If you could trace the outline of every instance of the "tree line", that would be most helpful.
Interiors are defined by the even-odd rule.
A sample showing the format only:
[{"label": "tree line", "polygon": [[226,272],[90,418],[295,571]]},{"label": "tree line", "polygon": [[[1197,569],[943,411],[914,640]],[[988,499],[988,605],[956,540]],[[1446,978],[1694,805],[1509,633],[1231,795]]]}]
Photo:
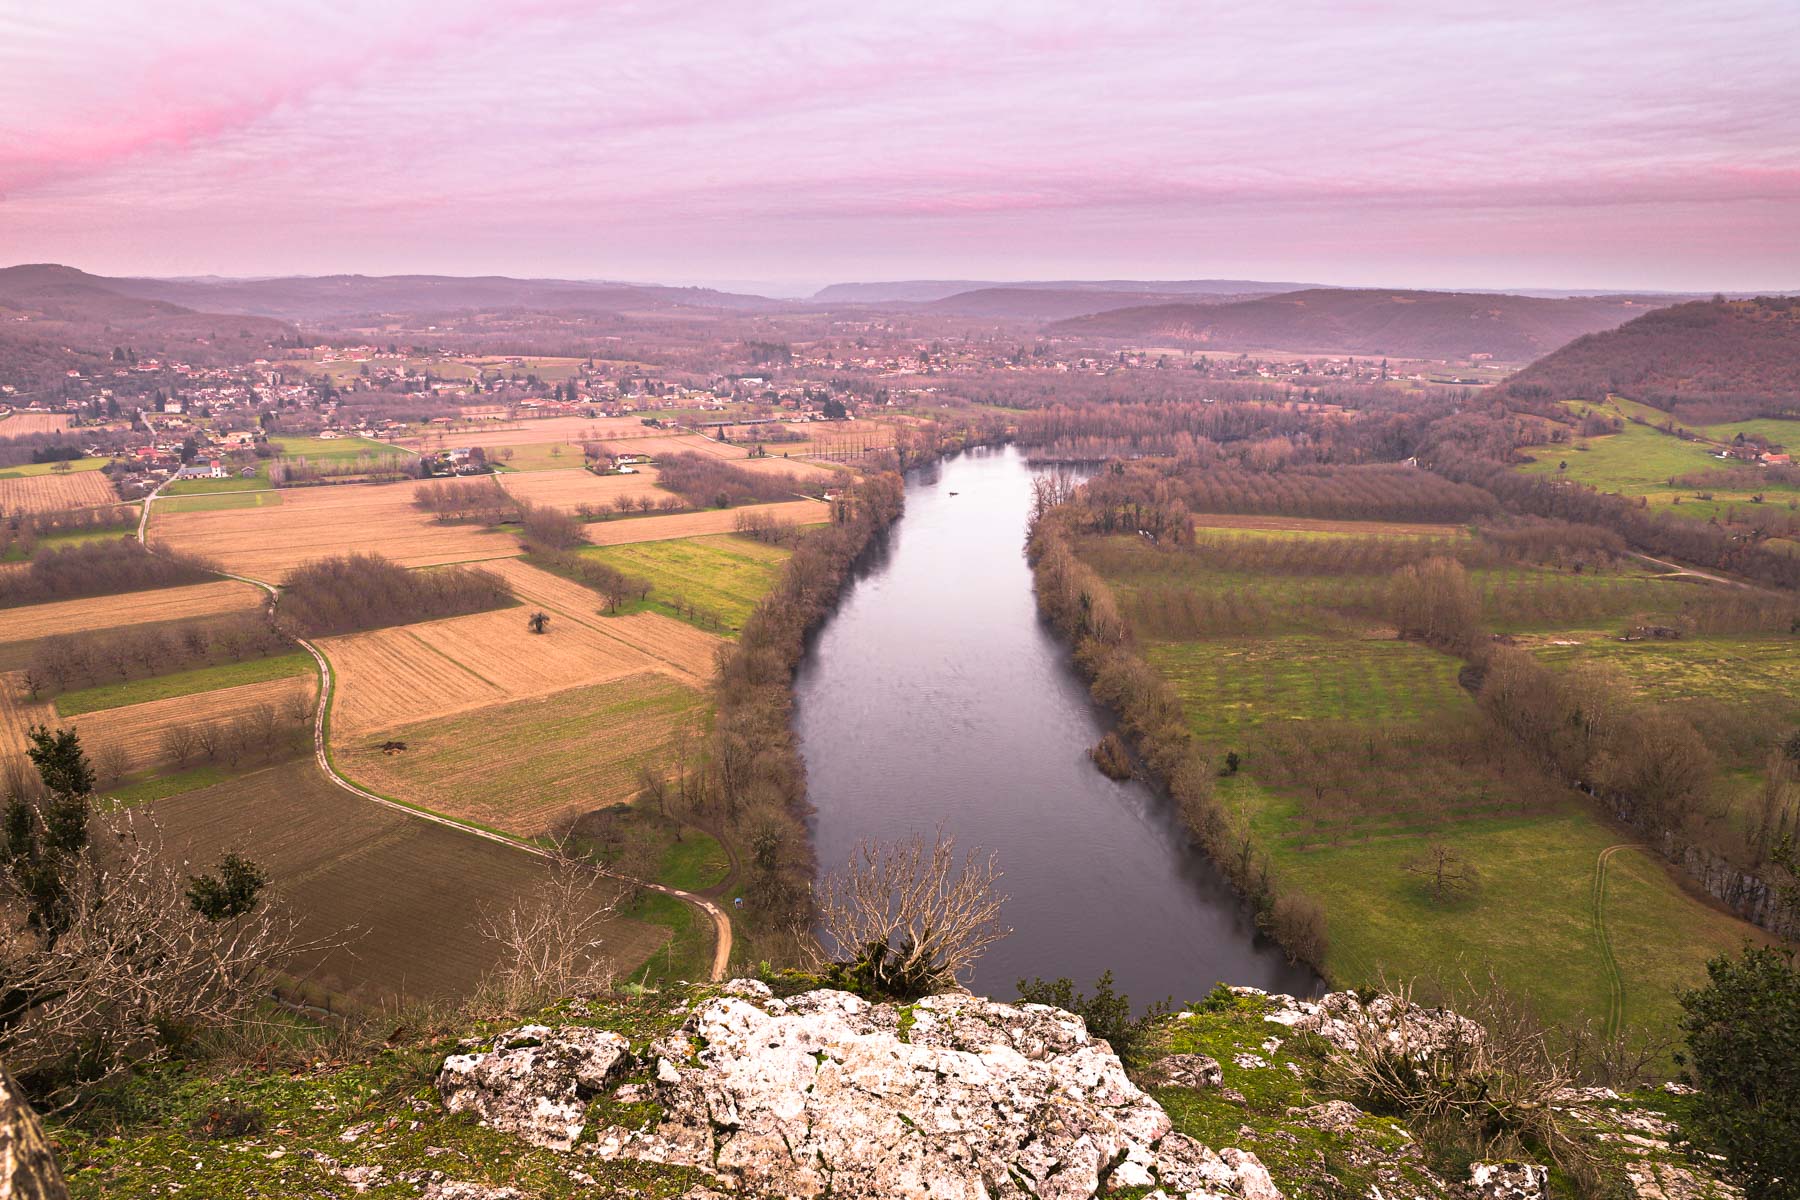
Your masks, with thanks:
[{"label": "tree line", "polygon": [[793,475],[748,471],[714,455],[684,451],[658,456],[657,463],[659,485],[680,496],[695,508],[728,508],[742,505],[790,500],[809,491],[809,486]]},{"label": "tree line", "polygon": [[507,582],[493,572],[474,567],[452,566],[412,571],[381,555],[359,553],[310,561],[291,571],[283,582],[279,618],[283,626],[309,637],[335,635],[485,611],[512,604],[515,599]]},{"label": "tree line", "polygon": [[152,555],[132,537],[59,547],[42,547],[33,555],[26,570],[0,573],[0,608],[206,582],[217,577],[211,564],[197,556],[167,549]]},{"label": "tree line", "polygon": [[1074,542],[1075,512],[1046,502],[1033,518],[1027,545],[1040,611],[1074,647],[1077,665],[1090,682],[1094,698],[1119,716],[1119,731],[1167,791],[1194,838],[1257,911],[1259,923],[1286,948],[1291,958],[1319,966],[1329,946],[1324,909],[1309,897],[1279,884],[1268,856],[1252,844],[1245,824],[1215,798],[1213,781],[1217,771],[1213,752],[1192,733],[1178,693],[1135,651],[1126,621],[1107,583],[1075,553]]},{"label": "tree line", "polygon": [[141,625],[112,630],[53,635],[38,641],[23,672],[22,682],[33,700],[110,681],[161,675],[194,668],[253,660],[287,652],[295,647],[267,613],[240,613],[212,619],[187,621],[173,626]]}]

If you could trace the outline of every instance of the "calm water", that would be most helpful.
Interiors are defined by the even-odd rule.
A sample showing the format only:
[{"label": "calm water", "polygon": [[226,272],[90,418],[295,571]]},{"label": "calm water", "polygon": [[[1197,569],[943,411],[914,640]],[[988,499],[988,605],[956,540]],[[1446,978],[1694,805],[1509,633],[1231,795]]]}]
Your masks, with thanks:
[{"label": "calm water", "polygon": [[1173,994],[1178,1002],[1200,998],[1218,980],[1304,994],[1316,984],[1309,972],[1289,967],[1275,946],[1257,937],[1235,894],[1205,859],[1188,848],[1170,803],[1140,782],[1108,781],[1084,756],[1107,728],[1070,663],[1069,652],[1039,619],[1023,549],[1032,475],[1018,452],[1009,448],[969,452],[909,481],[906,513],[821,632],[797,679],[797,728],[805,755],[819,861],[826,871],[843,865],[859,837],[894,839],[944,826],[964,848],[997,851],[1011,936],[987,953],[972,982],[983,992],[1010,996],[1019,977],[1068,975],[1084,986],[1109,968],[1138,1005]]}]

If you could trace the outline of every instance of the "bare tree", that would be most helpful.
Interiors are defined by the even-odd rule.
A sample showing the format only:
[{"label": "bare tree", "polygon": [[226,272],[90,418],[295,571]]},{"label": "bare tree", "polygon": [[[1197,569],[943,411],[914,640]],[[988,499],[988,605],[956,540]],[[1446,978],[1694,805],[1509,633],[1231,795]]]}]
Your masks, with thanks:
[{"label": "bare tree", "polygon": [[49,1096],[56,1108],[72,1103],[84,1089],[139,1063],[169,1056],[186,1037],[246,1020],[262,999],[275,969],[303,946],[290,916],[265,904],[223,920],[208,919],[188,897],[189,881],[162,852],[156,828],[142,812],[127,811],[107,821],[95,821],[92,841],[68,879],[68,926],[53,937],[20,921],[0,948],[0,976],[8,980],[11,1014],[0,1030],[0,1054],[12,1068],[34,1073],[58,1066],[61,1085]]},{"label": "bare tree", "polygon": [[956,861],[954,839],[940,829],[930,844],[920,835],[887,846],[860,840],[845,868],[824,880],[819,897],[822,924],[836,948],[881,991],[897,995],[921,995],[955,986],[958,976],[972,967],[986,949],[1011,932],[998,920],[1004,898],[994,887],[1001,875],[995,854],[981,859],[979,849]]},{"label": "bare tree", "polygon": [[1456,848],[1442,842],[1431,841],[1422,852],[1403,862],[1402,870],[1424,878],[1433,899],[1440,903],[1463,895],[1473,890],[1479,884],[1479,872]]},{"label": "bare tree", "polygon": [[109,785],[116,784],[131,768],[130,757],[122,744],[118,742],[109,742],[98,748],[94,756],[95,765],[100,778]]},{"label": "bare tree", "polygon": [[605,930],[617,904],[616,886],[557,845],[553,859],[539,882],[505,911],[484,914],[479,928],[483,936],[499,946],[498,962],[482,987],[485,998],[506,1012],[523,1012],[556,998],[595,994],[611,988],[613,967],[603,951]]},{"label": "bare tree", "polygon": [[195,731],[192,727],[184,725],[175,725],[164,730],[161,736],[161,746],[164,754],[179,766],[185,766],[195,753],[198,744]]}]

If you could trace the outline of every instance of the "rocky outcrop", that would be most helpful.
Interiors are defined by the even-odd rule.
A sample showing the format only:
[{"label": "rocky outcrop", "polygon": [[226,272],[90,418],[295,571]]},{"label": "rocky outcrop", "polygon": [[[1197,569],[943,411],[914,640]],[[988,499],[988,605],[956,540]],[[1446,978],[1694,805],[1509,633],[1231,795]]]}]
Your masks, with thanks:
[{"label": "rocky outcrop", "polygon": [[1232,1147],[1216,1151],[1175,1132],[1164,1109],[1134,1085],[1106,1041],[1091,1037],[1079,1017],[1045,1006],[1000,1004],[968,995],[935,996],[910,1006],[874,1005],[847,993],[820,990],[779,1001],[755,985],[737,984],[734,993],[703,1000],[675,1032],[654,1042],[644,1060],[652,1077],[615,1100],[654,1103],[662,1116],[645,1129],[607,1127],[584,1136],[579,1114],[582,1087],[606,1080],[620,1062],[615,1044],[593,1042],[587,1030],[532,1027],[499,1038],[488,1051],[450,1058],[438,1083],[445,1100],[527,1140],[604,1160],[630,1159],[705,1170],[720,1188],[739,1195],[912,1197],[1074,1200],[1121,1188],[1149,1189],[1163,1200],[1280,1200],[1281,1194],[1255,1155]]},{"label": "rocky outcrop", "polygon": [[12,1200],[68,1200],[62,1177],[36,1116],[13,1080],[0,1065],[0,1196]]},{"label": "rocky outcrop", "polygon": [[538,1146],[568,1151],[583,1132],[588,1101],[603,1090],[629,1057],[629,1042],[615,1032],[577,1026],[553,1029],[533,1024],[504,1034],[483,1052],[449,1056],[439,1072],[436,1085],[446,1107],[453,1112],[471,1112],[486,1124],[505,1129]]}]

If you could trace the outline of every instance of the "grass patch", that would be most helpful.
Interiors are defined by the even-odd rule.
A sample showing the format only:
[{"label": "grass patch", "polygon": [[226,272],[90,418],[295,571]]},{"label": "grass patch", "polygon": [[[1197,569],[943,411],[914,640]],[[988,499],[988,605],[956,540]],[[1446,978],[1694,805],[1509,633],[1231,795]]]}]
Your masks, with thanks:
[{"label": "grass patch", "polygon": [[102,710],[308,674],[316,668],[311,656],[302,650],[264,658],[200,668],[165,675],[93,686],[65,693],[54,700],[59,715],[65,718]]},{"label": "grass patch", "polygon": [[651,607],[680,617],[680,601],[714,615],[735,632],[777,581],[790,551],[734,534],[724,534],[585,549],[580,552],[652,583]]},{"label": "grass patch", "polygon": [[157,776],[119,785],[103,793],[102,798],[114,808],[126,808],[162,800],[222,783],[228,778],[227,772],[217,766],[199,766],[175,773]]},{"label": "grass patch", "polygon": [[[217,491],[213,494],[178,495],[166,500],[159,498],[158,509],[169,512],[194,512],[277,506],[283,501],[280,492],[260,485],[254,490]],[[241,484],[251,484],[255,481],[240,480]],[[224,482],[220,481],[189,481],[194,482]]]},{"label": "grass patch", "polygon": [[327,438],[296,436],[279,436],[271,438],[269,443],[279,456],[286,458],[304,458],[311,462],[334,461],[352,461],[361,457],[414,458],[413,452],[399,447],[359,437]]},{"label": "grass patch", "polygon": [[1273,718],[1390,721],[1416,718],[1447,705],[1467,702],[1456,680],[1461,665],[1454,659],[1408,641],[1298,637],[1156,643],[1144,648],[1145,657],[1180,693],[1194,728],[1204,739],[1215,740],[1245,731]]},{"label": "grass patch", "polygon": [[[53,462],[26,464],[0,470],[0,479],[26,478],[54,474],[61,464]],[[102,456],[70,460],[67,465],[70,472],[81,472],[101,470],[107,466],[113,459]]]},{"label": "grass patch", "polygon": [[665,894],[648,892],[638,902],[621,912],[631,920],[669,929],[669,940],[646,961],[633,977],[634,982],[646,984],[674,980],[703,981],[709,977],[714,953],[712,923],[689,904]]},{"label": "grass patch", "polygon": [[[59,549],[91,542],[108,541],[133,537],[136,527],[122,527],[99,530],[87,530],[48,535],[37,538],[32,553],[45,549]],[[27,561],[29,557],[22,543],[14,542],[1,557],[0,561],[13,562]]]},{"label": "grass patch", "polygon": [[657,877],[657,881],[685,891],[702,891],[721,883],[729,873],[731,861],[717,839],[703,832],[690,830],[685,832],[682,841],[670,843]]},{"label": "grass patch", "polygon": [[266,476],[266,467],[260,464],[254,477],[244,478],[233,472],[225,478],[184,479],[169,483],[162,490],[159,496],[209,496],[213,494],[271,489],[273,485]]}]

